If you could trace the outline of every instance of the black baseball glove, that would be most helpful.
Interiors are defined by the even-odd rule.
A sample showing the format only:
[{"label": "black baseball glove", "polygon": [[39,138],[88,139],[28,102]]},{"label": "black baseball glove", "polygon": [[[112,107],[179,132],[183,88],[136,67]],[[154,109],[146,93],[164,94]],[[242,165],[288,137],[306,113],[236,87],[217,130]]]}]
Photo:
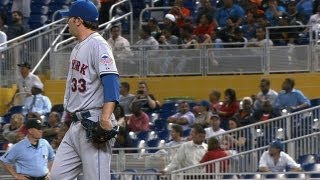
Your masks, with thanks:
[{"label": "black baseball glove", "polygon": [[109,130],[105,130],[101,127],[99,122],[98,122],[96,127],[92,130],[92,142],[95,143],[99,144],[104,143],[115,137],[118,134],[119,130],[119,126],[115,126],[113,129]]}]

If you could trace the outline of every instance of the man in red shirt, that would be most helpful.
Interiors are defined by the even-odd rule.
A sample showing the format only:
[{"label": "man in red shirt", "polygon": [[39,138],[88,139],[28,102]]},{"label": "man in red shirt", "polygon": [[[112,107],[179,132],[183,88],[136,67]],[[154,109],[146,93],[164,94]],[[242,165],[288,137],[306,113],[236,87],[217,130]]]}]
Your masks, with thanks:
[{"label": "man in red shirt", "polygon": [[131,131],[136,132],[145,131],[149,130],[149,116],[141,110],[141,106],[142,106],[141,102],[137,101],[132,104],[132,113],[133,113],[130,117],[128,123],[128,127]]}]

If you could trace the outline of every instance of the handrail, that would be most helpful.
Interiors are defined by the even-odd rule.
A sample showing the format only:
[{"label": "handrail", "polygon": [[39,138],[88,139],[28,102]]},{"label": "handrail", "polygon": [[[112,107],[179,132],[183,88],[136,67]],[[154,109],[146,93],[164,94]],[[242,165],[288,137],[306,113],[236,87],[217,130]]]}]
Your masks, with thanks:
[{"label": "handrail", "polygon": [[67,29],[68,25],[66,24],[62,30],[61,30],[59,34],[51,44],[51,45],[43,55],[35,66],[31,72],[32,73],[34,73],[38,67],[39,67],[42,62],[47,56],[51,50],[52,48],[57,42],[63,34],[63,32]]},{"label": "handrail", "polygon": [[130,13],[131,11],[130,18],[130,42],[132,45],[133,41],[133,8],[132,4],[130,0],[124,0],[120,1],[114,4],[110,7],[109,14],[109,23],[111,19],[112,21],[112,14],[115,7],[123,3],[127,2],[129,3]]},{"label": "handrail", "polygon": [[26,33],[22,35],[8,41],[4,43],[0,44],[0,47],[4,45],[8,44],[21,39],[26,37],[37,32],[47,28],[51,26],[59,23],[63,21],[63,19],[59,19],[61,20],[58,20],[49,24],[43,26],[39,28],[32,31]]},{"label": "handrail", "polygon": [[[107,29],[108,25],[112,25],[110,24],[112,23],[121,19],[122,19],[130,14],[132,14],[132,12],[129,12],[125,14],[116,18],[112,19],[112,20],[107,22],[100,25],[99,24],[99,28],[101,28],[105,26],[106,26]],[[75,39],[77,38],[73,37],[75,36],[71,37],[56,44],[53,50],[55,52],[59,51],[58,50],[58,47],[63,44],[65,44],[65,43]]]},{"label": "handrail", "polygon": [[[229,159],[239,156],[247,154],[261,150],[265,149],[269,147],[269,145],[265,146],[257,148],[243,152],[238,153],[234,155],[232,155],[217,159],[203,163],[179,169],[179,170],[172,171],[172,174],[177,173],[194,168],[205,165],[210,164],[217,162],[218,162]],[[320,135],[320,132],[315,132],[311,134],[310,134],[295,138],[283,141],[282,143],[286,144],[287,143],[294,141],[301,140],[299,139],[307,138],[313,136]]]},{"label": "handrail", "polygon": [[142,22],[143,18],[142,20],[143,14],[144,12],[150,10],[163,10],[170,9],[173,7],[167,6],[165,7],[148,7],[144,9],[140,12],[139,19],[139,23],[140,21],[139,26],[140,26],[145,23]]}]

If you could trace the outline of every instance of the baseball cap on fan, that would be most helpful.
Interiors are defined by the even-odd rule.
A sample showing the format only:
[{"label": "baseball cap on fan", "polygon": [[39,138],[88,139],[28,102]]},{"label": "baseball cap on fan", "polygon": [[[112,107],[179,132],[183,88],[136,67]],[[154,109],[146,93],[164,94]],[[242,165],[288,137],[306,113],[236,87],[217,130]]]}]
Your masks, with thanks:
[{"label": "baseball cap on fan", "polygon": [[73,3],[69,9],[69,11],[62,11],[60,12],[63,17],[79,17],[85,21],[93,22],[97,22],[98,21],[99,13],[97,7],[89,0],[77,0],[77,1]]}]

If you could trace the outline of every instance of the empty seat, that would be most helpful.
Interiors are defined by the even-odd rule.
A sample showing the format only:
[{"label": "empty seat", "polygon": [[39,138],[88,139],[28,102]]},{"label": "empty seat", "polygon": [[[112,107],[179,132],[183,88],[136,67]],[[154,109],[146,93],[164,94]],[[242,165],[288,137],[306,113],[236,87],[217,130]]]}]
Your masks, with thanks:
[{"label": "empty seat", "polygon": [[136,169],[126,169],[123,171],[121,171],[125,174],[121,175],[120,176],[120,180],[137,180],[139,179],[137,175],[133,174],[138,172],[137,171]]},{"label": "empty seat", "polygon": [[29,22],[32,23],[45,24],[48,19],[49,18],[45,15],[31,15],[30,18]]},{"label": "empty seat", "polygon": [[288,174],[287,173],[286,178],[291,179],[289,178],[296,179],[305,179],[305,177],[306,179],[305,174],[301,173],[299,174]]},{"label": "empty seat", "polygon": [[[153,140],[149,140],[147,143],[147,146],[152,148],[160,146],[159,145],[160,140],[158,139],[151,139]],[[150,153],[154,153],[158,151],[158,149],[149,149],[148,152]]]},{"label": "empty seat", "polygon": [[236,175],[224,175],[223,174],[222,179],[228,179],[233,180],[234,179],[238,179],[238,176]]},{"label": "empty seat", "polygon": [[243,174],[242,179],[261,179],[261,175],[259,174],[246,174],[248,175],[244,175]]},{"label": "empty seat", "polygon": [[313,173],[309,176],[312,178],[320,178],[320,164],[316,163],[318,164],[308,164],[304,166],[303,167],[304,170],[307,171],[311,171],[316,173]]},{"label": "empty seat", "polygon": [[143,132],[139,132],[137,135],[137,139],[142,140],[143,140],[147,141],[149,137],[149,131],[141,131]]},{"label": "empty seat", "polygon": [[188,137],[190,135],[191,131],[191,129],[187,129],[183,131],[183,137]]},{"label": "empty seat", "polygon": [[168,130],[163,130],[159,132],[158,131],[157,135],[159,139],[164,139],[162,140],[168,141],[170,137],[170,131]]},{"label": "empty seat", "polygon": [[158,169],[154,168],[150,168],[146,169],[142,172],[146,174],[142,175],[141,174],[140,180],[158,180],[160,179],[159,175],[157,175],[159,171]]},{"label": "empty seat", "polygon": [[298,161],[299,165],[300,163],[302,167],[303,166],[309,164],[313,164],[317,162],[317,156],[314,154],[306,154],[308,155],[303,155],[299,156]]},{"label": "empty seat", "polygon": [[167,126],[167,121],[166,120],[158,119],[154,121],[154,128],[157,132],[158,131],[166,130]]},{"label": "empty seat", "polygon": [[34,14],[46,15],[47,14],[49,10],[48,6],[38,5],[32,5],[31,8],[31,13]]},{"label": "empty seat", "polygon": [[0,4],[1,6],[5,6],[9,4],[9,0],[0,0]]}]

